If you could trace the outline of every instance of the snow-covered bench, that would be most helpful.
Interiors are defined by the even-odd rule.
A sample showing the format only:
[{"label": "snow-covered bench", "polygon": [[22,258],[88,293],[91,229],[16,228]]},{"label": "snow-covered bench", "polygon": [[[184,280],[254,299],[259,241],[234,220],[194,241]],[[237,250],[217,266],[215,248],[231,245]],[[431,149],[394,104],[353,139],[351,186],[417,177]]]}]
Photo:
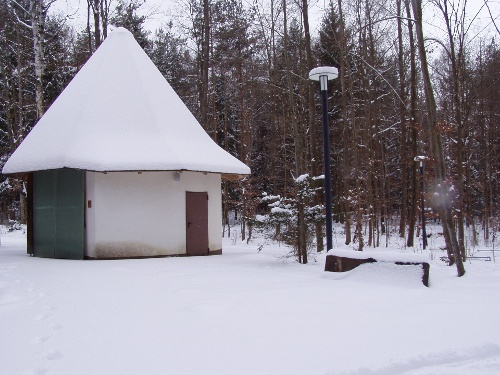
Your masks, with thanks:
[{"label": "snow-covered bench", "polygon": [[418,254],[400,253],[391,253],[380,251],[375,251],[363,252],[344,250],[330,250],[326,258],[325,271],[334,272],[344,272],[352,270],[362,264],[369,263],[384,262],[404,266],[416,266],[422,268],[422,282],[427,288],[429,285],[429,270],[430,266],[423,255]]}]

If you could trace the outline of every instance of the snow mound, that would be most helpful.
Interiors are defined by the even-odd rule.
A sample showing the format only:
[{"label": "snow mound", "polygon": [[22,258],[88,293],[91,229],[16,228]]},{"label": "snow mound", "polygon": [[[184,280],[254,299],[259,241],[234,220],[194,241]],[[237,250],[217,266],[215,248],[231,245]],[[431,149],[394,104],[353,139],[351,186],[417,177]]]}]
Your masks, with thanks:
[{"label": "snow mound", "polygon": [[427,256],[422,254],[412,253],[400,253],[393,251],[374,251],[370,249],[366,251],[359,251],[336,249],[328,251],[328,255],[334,255],[336,256],[354,259],[364,259],[373,258],[378,261],[383,262],[415,262],[413,263],[422,262],[428,262]]},{"label": "snow mound", "polygon": [[422,280],[423,271],[421,265],[399,265],[388,262],[377,262],[375,263],[368,263],[362,264],[351,271],[343,272],[329,272],[325,277],[337,280],[347,279],[351,282],[363,283],[368,286],[376,286],[378,287],[382,285],[387,286],[402,287],[406,288],[410,287],[423,287]]}]

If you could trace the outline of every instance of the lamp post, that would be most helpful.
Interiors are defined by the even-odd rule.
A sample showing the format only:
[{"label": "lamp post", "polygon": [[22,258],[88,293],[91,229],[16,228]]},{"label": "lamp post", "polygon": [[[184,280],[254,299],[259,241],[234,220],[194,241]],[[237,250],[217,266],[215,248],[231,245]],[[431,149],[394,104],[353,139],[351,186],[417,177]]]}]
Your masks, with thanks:
[{"label": "lamp post", "polygon": [[422,237],[423,249],[425,250],[427,246],[427,240],[425,222],[424,198],[424,166],[423,162],[428,158],[425,156],[416,156],[413,161],[418,161],[420,162],[420,166],[421,188],[421,211],[422,233]]},{"label": "lamp post", "polygon": [[309,79],[321,82],[320,86],[322,101],[324,152],[325,202],[326,216],[326,229],[327,251],[333,248],[332,233],[332,207],[331,184],[329,141],[328,114],[328,106],[327,101],[328,97],[327,90],[328,80],[332,80],[338,77],[338,70],[334,67],[318,67],[311,70],[309,74]]}]

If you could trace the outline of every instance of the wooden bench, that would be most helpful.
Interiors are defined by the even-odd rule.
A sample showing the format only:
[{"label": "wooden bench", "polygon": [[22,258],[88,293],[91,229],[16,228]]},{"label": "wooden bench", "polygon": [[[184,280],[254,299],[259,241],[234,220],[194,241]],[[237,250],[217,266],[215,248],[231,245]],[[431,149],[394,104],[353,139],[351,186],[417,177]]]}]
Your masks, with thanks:
[{"label": "wooden bench", "polygon": [[490,252],[494,253],[498,251],[499,250],[494,249],[482,248],[481,249],[477,249],[477,252]]},{"label": "wooden bench", "polygon": [[[465,259],[478,260],[491,261],[491,256],[469,256]],[[449,257],[447,256],[441,256],[440,259],[442,261],[450,263],[449,262]]]},{"label": "wooden bench", "polygon": [[430,267],[429,263],[425,262],[399,261],[376,260],[376,259],[372,257],[362,258],[353,258],[331,254],[326,256],[325,271],[332,272],[344,272],[349,271],[357,267],[362,264],[368,263],[385,262],[389,262],[393,263],[397,265],[414,266],[418,266],[422,267],[422,282],[427,288],[429,285],[429,271]]}]

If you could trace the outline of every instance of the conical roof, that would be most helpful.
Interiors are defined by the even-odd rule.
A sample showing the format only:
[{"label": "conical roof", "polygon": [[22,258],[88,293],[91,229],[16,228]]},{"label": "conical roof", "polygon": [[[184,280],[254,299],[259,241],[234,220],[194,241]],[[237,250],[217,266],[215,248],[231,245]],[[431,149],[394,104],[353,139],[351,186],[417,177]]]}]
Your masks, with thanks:
[{"label": "conical roof", "polygon": [[4,174],[63,168],[71,168],[95,171],[157,171],[180,170],[220,173],[227,175],[245,175],[250,173],[250,168],[221,148],[210,138],[136,41],[130,32],[123,28],[118,28],[110,34],[39,121],[6,163],[3,169]]}]

